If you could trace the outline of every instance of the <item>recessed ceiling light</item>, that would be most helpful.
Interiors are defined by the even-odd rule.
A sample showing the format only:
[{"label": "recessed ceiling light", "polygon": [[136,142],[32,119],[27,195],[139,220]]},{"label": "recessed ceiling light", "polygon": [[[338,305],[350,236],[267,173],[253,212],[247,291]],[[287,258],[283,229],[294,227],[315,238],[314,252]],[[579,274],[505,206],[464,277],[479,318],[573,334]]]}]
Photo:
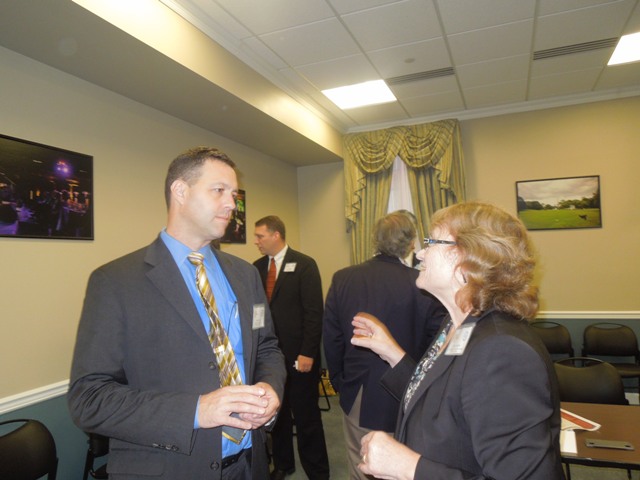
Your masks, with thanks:
[{"label": "recessed ceiling light", "polygon": [[622,36],[607,65],[614,65],[633,62],[640,61],[640,32]]},{"label": "recessed ceiling light", "polygon": [[326,96],[341,109],[347,109],[365,106],[392,102],[397,100],[394,95],[383,80],[376,80],[353,85],[324,90],[321,92]]}]

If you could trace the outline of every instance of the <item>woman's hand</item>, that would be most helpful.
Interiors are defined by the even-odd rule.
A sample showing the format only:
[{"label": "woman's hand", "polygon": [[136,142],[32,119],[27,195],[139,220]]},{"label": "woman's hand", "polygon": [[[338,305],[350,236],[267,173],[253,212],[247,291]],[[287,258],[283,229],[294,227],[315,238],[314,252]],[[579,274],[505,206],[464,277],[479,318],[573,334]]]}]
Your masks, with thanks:
[{"label": "woman's hand", "polygon": [[401,443],[392,438],[389,434],[378,431],[368,433],[361,439],[361,463],[357,466],[363,473],[374,476],[378,478],[394,480],[412,480],[415,475],[415,471],[420,458],[419,454]]},{"label": "woman's hand", "polygon": [[352,324],[354,327],[354,335],[351,340],[351,344],[370,349],[379,355],[385,361],[393,367],[403,358],[406,353],[395,340],[385,325],[373,315],[363,312],[359,312],[354,317]]}]

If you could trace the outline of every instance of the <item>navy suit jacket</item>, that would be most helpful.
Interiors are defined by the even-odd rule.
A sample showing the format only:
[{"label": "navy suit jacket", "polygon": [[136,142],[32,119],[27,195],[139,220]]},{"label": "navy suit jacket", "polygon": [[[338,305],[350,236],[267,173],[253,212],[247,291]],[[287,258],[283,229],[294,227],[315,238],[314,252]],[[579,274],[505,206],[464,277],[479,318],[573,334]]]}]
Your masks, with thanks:
[{"label": "navy suit jacket", "polygon": [[396,257],[378,255],[363,263],[343,269],[335,273],[326,299],[323,330],[324,352],[332,384],[340,394],[340,404],[344,412],[350,412],[359,390],[363,388],[359,426],[389,432],[394,431],[399,402],[380,386],[380,378],[389,368],[388,364],[370,350],[353,346],[350,342],[353,332],[352,320],[355,314],[362,311],[374,315],[384,323],[404,350],[416,359],[421,358],[441,324],[447,312],[437,299],[417,288],[415,282],[419,272],[406,266]]},{"label": "navy suit jacket", "polygon": [[[108,468],[112,478],[137,478],[148,474],[165,479],[189,478],[221,479],[221,428],[193,429],[198,397],[220,387],[216,361],[197,309],[180,272],[164,242],[158,237],[151,245],[104,265],[93,272],[88,283],[73,360],[68,401],[72,419],[83,430],[102,434],[111,438]],[[244,351],[244,365],[248,383],[267,382],[282,399],[286,374],[261,283],[256,270],[247,262],[222,252],[213,250],[237,298]],[[269,476],[264,443],[266,435],[262,428],[252,431],[253,479],[261,480]],[[263,327],[253,329],[254,307],[264,306],[265,320]]]},{"label": "navy suit jacket", "polygon": [[[477,324],[463,353],[458,356],[440,355],[417,388],[406,409],[399,414],[395,438],[422,455],[415,474],[415,479],[451,480],[474,479],[511,479],[564,480],[559,447],[560,417],[558,388],[554,369],[546,348],[526,322],[494,310],[478,318],[469,317],[465,322]],[[415,360],[406,356],[382,378],[384,386],[401,398],[416,366]]]}]

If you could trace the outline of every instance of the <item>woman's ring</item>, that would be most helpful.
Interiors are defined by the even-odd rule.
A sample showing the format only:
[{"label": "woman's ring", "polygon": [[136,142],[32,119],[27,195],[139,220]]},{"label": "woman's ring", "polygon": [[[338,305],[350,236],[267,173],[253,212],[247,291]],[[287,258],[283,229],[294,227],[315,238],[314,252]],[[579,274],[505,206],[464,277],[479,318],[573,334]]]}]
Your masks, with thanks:
[{"label": "woman's ring", "polygon": [[367,461],[367,454],[365,453],[362,457],[362,461],[365,465]]}]

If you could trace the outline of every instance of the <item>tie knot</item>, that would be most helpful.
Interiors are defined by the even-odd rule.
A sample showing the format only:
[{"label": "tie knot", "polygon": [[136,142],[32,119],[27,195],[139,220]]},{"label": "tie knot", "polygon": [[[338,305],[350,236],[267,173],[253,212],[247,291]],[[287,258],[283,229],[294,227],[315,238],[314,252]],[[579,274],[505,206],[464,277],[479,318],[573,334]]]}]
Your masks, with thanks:
[{"label": "tie knot", "polygon": [[193,264],[197,266],[202,265],[204,260],[204,256],[200,253],[196,252],[191,252],[188,256],[189,261]]}]

